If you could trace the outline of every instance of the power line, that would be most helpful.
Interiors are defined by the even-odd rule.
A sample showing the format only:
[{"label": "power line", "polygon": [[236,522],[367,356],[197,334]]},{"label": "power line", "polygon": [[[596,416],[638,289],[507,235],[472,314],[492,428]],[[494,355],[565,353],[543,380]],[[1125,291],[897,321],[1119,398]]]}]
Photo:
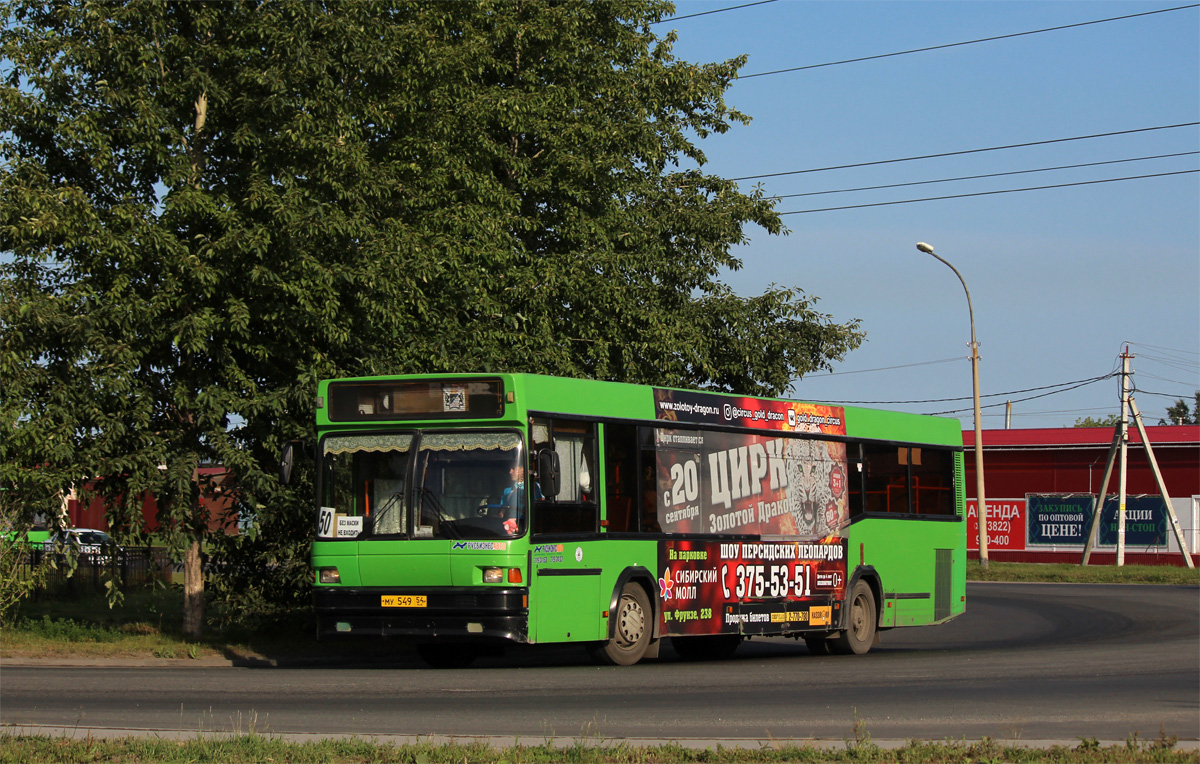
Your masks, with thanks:
[{"label": "power line", "polygon": [[[1002,407],[1000,406],[1006,406],[1010,403],[1017,403],[1042,398],[1080,388],[1081,387],[1110,378],[1115,374],[1109,374],[1086,381],[1085,381],[1070,387],[1024,398],[981,406],[981,409]],[[954,414],[967,412],[973,409],[961,409],[952,411],[934,412],[929,415],[937,416]],[[999,395],[1008,395],[1003,393]]]},{"label": "power line", "polygon": [[1131,158],[1022,170],[974,175],[910,182],[802,193],[786,194],[768,197],[770,199],[781,199],[885,189],[932,184],[1045,172],[1133,162],[1200,154],[1200,150]]},{"label": "power line", "polygon": [[1128,340],[1126,344],[1136,347],[1145,347],[1161,351],[1176,353],[1192,356],[1200,356],[1200,352],[1195,351],[1185,350],[1153,345],[1144,343],[1139,343]]},{"label": "power line", "polygon": [[[966,357],[956,357],[953,358],[922,362],[870,369],[836,372],[832,372],[820,375],[820,379],[827,377],[857,374],[906,368],[934,365],[963,360]],[[808,379],[812,380],[814,378],[810,377]]]},{"label": "power line", "polygon": [[1042,186],[979,192],[914,199],[861,204],[815,209],[780,212],[779,215],[788,215],[845,210],[943,200],[1032,191],[1098,184],[1195,173],[1200,172],[1200,170],[1185,170],[1134,176],[1058,184]]},{"label": "power line", "polygon": [[[1092,407],[1088,408],[1058,410],[1016,411],[1011,412],[1013,417],[1024,417],[1073,414],[1084,413],[1099,413],[1111,411],[1111,407]],[[989,416],[1001,416],[998,414],[989,414]]]},{"label": "power line", "polygon": [[[981,395],[981,398],[1001,397],[1062,387],[1072,385],[1065,390],[1075,389],[1078,387],[1112,378],[1117,372],[1109,372],[1101,376],[1080,380],[1004,392]],[[854,405],[883,405],[918,404],[948,402],[963,400],[972,400],[973,396],[963,396],[950,398],[900,401],[839,401],[844,404]],[[1035,396],[1026,400],[1045,396]],[[1005,405],[1005,403],[1000,403],[995,405]],[[1052,392],[1045,395],[1055,394]]]},{"label": "power line", "polygon": [[760,0],[757,2],[753,2],[735,6],[679,16],[670,17],[657,22],[652,22],[652,24],[656,24],[687,19],[744,8],[765,4],[776,2],[776,0]]},{"label": "power line", "polygon": [[988,42],[1081,27],[1194,8],[1200,4],[1190,4],[1188,5],[1071,24],[952,43],[938,45],[883,54],[874,55],[749,74],[739,76],[738,79],[747,79],[832,66],[880,59]]},{"label": "power line", "polygon": [[729,180],[738,181],[776,177],[879,165],[988,152],[1098,138],[1170,129],[1200,125],[1200,122],[1189,122],[1079,136],[964,150],[865,162],[789,171],[753,175],[730,178]]},{"label": "power line", "polygon": [[1131,394],[1151,395],[1181,400],[1186,400],[1187,396],[1178,394],[1169,394],[1165,393],[1148,391],[1135,387],[1131,392]]},{"label": "power line", "polygon": [[1127,341],[1122,344],[1137,348],[1151,348],[1167,355],[1157,355],[1139,351],[1136,356],[1141,359],[1161,364],[1173,369],[1186,372],[1193,372],[1200,368],[1197,358],[1200,354],[1196,352]]},{"label": "power line", "polygon": [[1182,359],[1167,357],[1163,357],[1139,353],[1137,357],[1142,360],[1146,360],[1163,365],[1175,370],[1186,372],[1195,372],[1200,366],[1197,362]]},{"label": "power line", "polygon": [[1142,377],[1170,383],[1182,385],[1190,387],[1196,384],[1196,382],[1187,382],[1154,375],[1144,371],[1137,372],[1137,374]]}]

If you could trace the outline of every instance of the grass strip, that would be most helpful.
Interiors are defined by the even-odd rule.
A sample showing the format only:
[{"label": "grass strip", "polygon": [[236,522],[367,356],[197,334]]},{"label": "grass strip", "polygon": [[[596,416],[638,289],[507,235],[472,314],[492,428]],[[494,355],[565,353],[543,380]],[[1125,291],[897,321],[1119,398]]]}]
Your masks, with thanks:
[{"label": "grass strip", "polygon": [[693,749],[676,744],[642,747],[596,739],[574,741],[564,746],[547,743],[496,748],[486,744],[389,744],[360,739],[331,739],[309,742],[290,742],[266,735],[214,736],[183,740],[138,737],[70,739],[10,734],[0,737],[0,762],[164,762],[222,761],[234,764],[268,762],[320,763],[397,762],[416,764],[494,762],[522,763],[563,762],[586,764],[741,762],[770,764],[786,762],[834,764],[868,762],[883,764],[996,764],[1025,761],[1031,764],[1180,764],[1200,762],[1200,752],[1175,750],[1174,738],[1145,741],[1132,735],[1124,744],[1104,746],[1089,738],[1072,747],[1035,748],[987,739],[975,742],[936,742],[910,741],[900,748],[883,748],[867,740],[848,740],[843,747],[831,748],[782,742],[754,749],[724,748]]},{"label": "grass strip", "polygon": [[968,581],[1128,584],[1169,585],[1200,585],[1200,569],[1175,566],[1127,565],[1118,567],[1114,565],[1094,565],[1084,566],[1068,563],[1011,563],[990,561],[988,570],[984,571],[978,561],[968,561],[966,575]]}]

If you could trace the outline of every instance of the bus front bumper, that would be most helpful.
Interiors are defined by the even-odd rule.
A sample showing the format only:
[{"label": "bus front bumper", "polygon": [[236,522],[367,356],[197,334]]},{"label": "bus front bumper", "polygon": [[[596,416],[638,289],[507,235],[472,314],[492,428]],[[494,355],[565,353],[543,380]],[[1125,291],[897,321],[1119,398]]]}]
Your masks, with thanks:
[{"label": "bus front bumper", "polygon": [[524,588],[472,587],[362,587],[318,586],[314,591],[318,639],[345,637],[400,637],[470,639],[489,638],[528,643],[528,590]]}]

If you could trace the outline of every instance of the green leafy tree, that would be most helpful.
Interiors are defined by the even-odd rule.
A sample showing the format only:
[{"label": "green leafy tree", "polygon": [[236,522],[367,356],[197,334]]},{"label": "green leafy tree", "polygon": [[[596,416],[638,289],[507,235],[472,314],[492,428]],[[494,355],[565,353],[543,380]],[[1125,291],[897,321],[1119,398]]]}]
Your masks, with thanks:
[{"label": "green leafy tree", "polygon": [[1075,428],[1102,427],[1114,427],[1120,423],[1120,414],[1112,414],[1101,418],[1091,417],[1078,418],[1075,423]]},{"label": "green leafy tree", "polygon": [[[309,433],[316,380],[330,375],[426,371],[523,371],[769,394],[843,356],[863,339],[857,321],[837,324],[796,288],[774,287],[751,298],[737,295],[720,281],[749,225],[780,234],[781,221],[764,195],[705,172],[700,140],[748,120],[722,100],[743,59],[700,65],[679,61],[650,27],[672,9],[658,0],[582,3],[538,2],[206,3],[10,0],[0,3],[0,375],[2,379],[0,477],[36,506],[67,486],[89,485],[114,501],[113,522],[136,534],[141,498],[152,493],[169,542],[186,564],[187,632],[196,637],[203,627],[202,543],[229,518],[206,517],[200,498],[218,487],[197,477],[199,466],[220,463],[230,470],[221,489],[257,518],[257,534],[210,539],[232,562],[221,569],[248,582],[280,575],[278,590],[304,596],[309,488],[282,489],[271,474],[280,443]],[[246,588],[217,581],[230,600]]]},{"label": "green leafy tree", "polygon": [[12,626],[11,617],[20,605],[45,579],[46,567],[35,553],[27,537],[30,526],[28,516],[21,511],[18,500],[13,491],[0,490],[0,629]]},{"label": "green leafy tree", "polygon": [[1182,397],[1166,409],[1166,417],[1158,421],[1158,425],[1169,425],[1200,424],[1200,389],[1195,392],[1195,400],[1194,407],[1189,408],[1188,402]]}]

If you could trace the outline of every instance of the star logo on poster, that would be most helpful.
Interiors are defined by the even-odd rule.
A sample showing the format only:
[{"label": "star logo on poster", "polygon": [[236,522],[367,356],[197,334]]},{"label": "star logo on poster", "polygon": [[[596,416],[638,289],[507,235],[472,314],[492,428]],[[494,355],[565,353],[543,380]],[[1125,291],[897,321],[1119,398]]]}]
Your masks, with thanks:
[{"label": "star logo on poster", "polygon": [[673,583],[670,576],[670,571],[669,569],[664,572],[664,576],[658,580],[660,588],[660,598],[666,600],[671,599],[672,597]]}]

